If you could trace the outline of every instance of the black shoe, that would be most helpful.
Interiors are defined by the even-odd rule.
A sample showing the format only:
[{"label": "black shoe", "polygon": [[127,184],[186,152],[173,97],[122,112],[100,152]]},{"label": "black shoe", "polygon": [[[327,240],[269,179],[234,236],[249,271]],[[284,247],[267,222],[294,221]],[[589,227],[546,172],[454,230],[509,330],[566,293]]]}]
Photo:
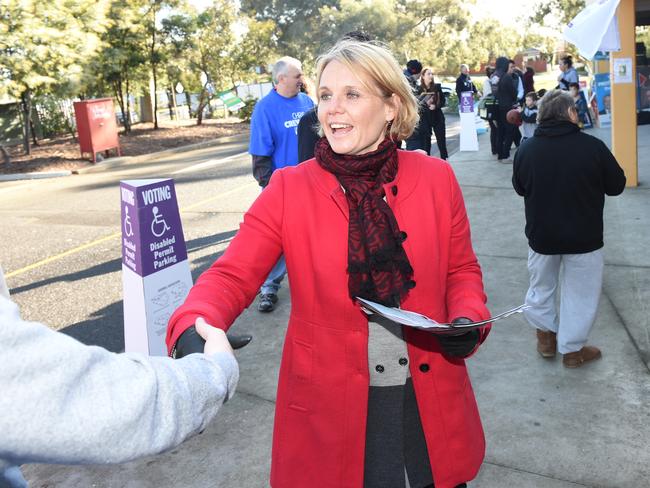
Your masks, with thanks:
[{"label": "black shoe", "polygon": [[278,300],[277,294],[272,293],[267,294],[261,294],[258,305],[258,311],[266,313],[273,311]]}]

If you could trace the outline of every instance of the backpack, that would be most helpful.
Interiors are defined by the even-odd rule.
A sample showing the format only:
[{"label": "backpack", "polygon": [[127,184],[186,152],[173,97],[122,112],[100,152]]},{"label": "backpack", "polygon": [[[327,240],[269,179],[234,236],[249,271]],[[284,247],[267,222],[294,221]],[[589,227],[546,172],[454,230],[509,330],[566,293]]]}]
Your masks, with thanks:
[{"label": "backpack", "polygon": [[489,121],[493,121],[497,119],[498,111],[498,102],[496,98],[493,94],[489,94],[479,101],[478,106],[478,114],[481,119]]}]

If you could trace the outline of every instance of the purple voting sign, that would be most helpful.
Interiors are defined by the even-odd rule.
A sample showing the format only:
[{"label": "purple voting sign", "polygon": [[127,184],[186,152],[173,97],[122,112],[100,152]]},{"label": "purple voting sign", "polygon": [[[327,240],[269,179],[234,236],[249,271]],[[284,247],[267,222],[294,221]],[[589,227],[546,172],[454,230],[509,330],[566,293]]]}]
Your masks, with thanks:
[{"label": "purple voting sign", "polygon": [[121,182],[122,246],[123,264],[141,276],[144,277],[187,259],[187,255],[180,217],[177,204],[173,179],[158,179],[156,180],[134,180]]},{"label": "purple voting sign", "polygon": [[472,113],[474,110],[474,101],[472,92],[461,92],[460,105],[460,113]]}]

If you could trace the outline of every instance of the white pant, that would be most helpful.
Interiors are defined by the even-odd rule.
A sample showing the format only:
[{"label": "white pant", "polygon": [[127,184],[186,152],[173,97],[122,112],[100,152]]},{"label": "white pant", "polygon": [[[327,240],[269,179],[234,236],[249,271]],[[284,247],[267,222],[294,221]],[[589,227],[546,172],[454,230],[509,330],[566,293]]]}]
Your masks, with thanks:
[{"label": "white pant", "polygon": [[[604,263],[602,249],[583,254],[543,255],[529,249],[528,264],[530,279],[530,285],[526,298],[526,304],[532,306],[523,313],[529,323],[540,330],[557,332],[558,351],[562,354],[578,351],[586,344],[589,333],[595,320],[601,291]],[[556,297],[558,285],[560,285],[560,305],[559,318],[556,309]]]}]

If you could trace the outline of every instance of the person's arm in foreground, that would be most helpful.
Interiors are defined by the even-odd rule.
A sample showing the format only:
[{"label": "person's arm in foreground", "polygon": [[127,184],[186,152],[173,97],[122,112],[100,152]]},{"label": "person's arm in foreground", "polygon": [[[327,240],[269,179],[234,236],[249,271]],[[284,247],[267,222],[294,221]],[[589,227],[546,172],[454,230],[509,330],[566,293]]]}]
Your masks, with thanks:
[{"label": "person's arm in foreground", "polygon": [[258,197],[246,214],[235,237],[221,257],[197,279],[183,304],[175,310],[169,320],[166,341],[169,352],[173,351],[180,336],[194,324],[200,316],[215,327],[227,330],[244,309],[251,304],[264,280],[282,254],[282,226],[285,202],[283,176],[284,168],[274,172],[268,186]]},{"label": "person's arm in foreground", "polygon": [[149,357],[133,354],[116,354],[96,346],[87,346],[64,334],[55,332],[41,324],[21,320],[17,305],[0,296],[0,354],[2,361],[0,372],[0,458],[15,464],[28,462],[70,464],[91,464],[124,462],[143,456],[156,454],[176,446],[189,437],[202,431],[216,414],[223,402],[234,393],[239,373],[238,366],[225,337],[211,336],[224,333],[202,323],[197,324],[198,329],[207,339],[205,354],[194,354],[176,361],[163,357]]},{"label": "person's arm in foreground", "polygon": [[[488,319],[490,315],[486,305],[487,298],[484,292],[481,269],[472,247],[470,229],[461,190],[452,170],[448,168],[452,197],[452,223],[447,281],[447,307],[449,320],[459,323],[470,321],[478,321]],[[490,329],[490,324],[477,330],[458,336],[440,336],[439,340],[444,351],[450,356],[467,357],[474,353],[478,347],[486,338]]]}]

